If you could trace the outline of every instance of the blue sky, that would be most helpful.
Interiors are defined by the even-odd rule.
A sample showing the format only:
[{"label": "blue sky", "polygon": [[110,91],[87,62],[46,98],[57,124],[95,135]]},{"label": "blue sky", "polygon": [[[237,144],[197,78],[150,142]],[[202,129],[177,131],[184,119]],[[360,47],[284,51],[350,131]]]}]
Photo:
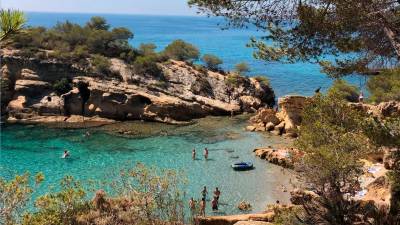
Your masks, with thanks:
[{"label": "blue sky", "polygon": [[10,8],[19,9],[24,11],[41,12],[67,12],[90,13],[137,14],[168,15],[195,15],[195,10],[188,7],[187,0],[0,0],[1,8]]}]

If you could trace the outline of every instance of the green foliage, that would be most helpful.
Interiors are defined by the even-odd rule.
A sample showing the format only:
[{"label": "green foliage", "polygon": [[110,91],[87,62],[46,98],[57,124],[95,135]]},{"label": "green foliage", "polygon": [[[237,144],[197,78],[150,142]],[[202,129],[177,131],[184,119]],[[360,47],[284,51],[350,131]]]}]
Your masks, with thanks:
[{"label": "green foliage", "polygon": [[25,14],[22,11],[7,9],[8,10],[2,9],[0,11],[0,41],[4,41],[10,37],[10,35],[15,34],[19,32],[23,29],[23,27],[26,22]]},{"label": "green foliage", "polygon": [[129,45],[128,40],[133,38],[133,34],[125,28],[121,27],[114,28],[111,30],[104,18],[98,17],[94,17],[84,26],[67,21],[63,23],[58,23],[52,28],[34,27],[26,29],[24,31],[13,36],[11,46],[18,48],[44,49],[54,51],[54,53],[49,55],[52,57],[59,57],[63,60],[70,60],[74,62],[81,60],[91,54],[99,54],[108,57],[119,57],[122,55],[125,57],[133,51],[132,47]]},{"label": "green foliage", "polygon": [[288,0],[274,1],[270,0],[246,1],[227,0],[223,1],[211,0],[189,0],[189,5],[194,6],[198,11],[208,15],[225,17],[228,27],[244,27],[255,26],[266,34],[259,39],[253,38],[248,46],[256,50],[254,57],[268,61],[279,61],[291,63],[299,61],[319,62],[324,59],[330,58],[332,62],[323,62],[324,72],[333,77],[338,77],[355,73],[366,73],[372,68],[382,68],[389,67],[393,64],[399,65],[400,55],[399,23],[400,15],[400,2],[389,0],[365,1],[320,0],[310,1],[296,1]]},{"label": "green foliage", "polygon": [[270,82],[268,78],[264,76],[260,75],[262,76],[256,76],[253,78],[261,84],[261,85],[268,86],[270,85]]},{"label": "green foliage", "polygon": [[164,54],[170,58],[177,60],[183,61],[187,61],[191,62],[198,59],[200,54],[198,49],[193,45],[182,40],[175,40],[165,48],[164,53]]},{"label": "green foliage", "polygon": [[367,83],[367,87],[370,93],[370,100],[377,103],[385,101],[395,100],[396,101],[400,101],[400,67],[395,69],[382,71],[381,75],[370,77]]},{"label": "green foliage", "polygon": [[246,62],[242,62],[235,65],[235,71],[241,75],[243,75],[251,71],[250,70],[250,69],[247,63]]},{"label": "green foliage", "polygon": [[141,56],[137,57],[133,64],[133,68],[136,73],[141,74],[145,74],[150,75],[155,77],[159,77],[162,75],[162,71],[161,70],[157,64],[159,60],[159,58],[155,55],[150,55],[146,56]]},{"label": "green foliage", "polygon": [[57,81],[53,84],[53,88],[59,96],[68,92],[71,90],[72,90],[72,85],[70,81],[66,78],[62,78],[61,80]]},{"label": "green foliage", "polygon": [[356,86],[348,84],[345,80],[340,79],[336,79],[333,84],[329,89],[327,93],[327,94],[331,96],[335,96],[341,99],[351,102],[358,102],[359,92],[358,88]]},{"label": "green foliage", "polygon": [[155,44],[151,43],[142,43],[141,45],[140,43],[139,49],[139,53],[145,56],[149,55],[153,55],[156,54],[155,49],[158,47]]},{"label": "green foliage", "polygon": [[91,62],[93,67],[94,67],[96,73],[107,75],[111,73],[110,72],[111,63],[109,59],[103,56],[99,55],[94,55]]},{"label": "green foliage", "polygon": [[110,26],[107,22],[103,17],[95,16],[91,18],[89,22],[88,21],[86,25],[89,29],[102,30],[107,30],[111,27]]},{"label": "green foliage", "polygon": [[205,54],[202,58],[202,60],[208,69],[214,71],[218,71],[220,67],[220,65],[224,62],[221,59],[214,55],[210,54]]},{"label": "green foliage", "polygon": [[0,178],[0,224],[11,225],[19,223],[22,214],[25,207],[29,201],[32,193],[35,187],[40,184],[44,180],[43,175],[39,173],[35,177],[34,186],[31,185],[29,174],[26,173],[22,175],[18,175],[13,179],[8,181],[1,177]]},{"label": "green foliage", "polygon": [[354,195],[359,189],[359,182],[358,177],[362,172],[362,165],[359,159],[368,153],[376,150],[375,142],[370,141],[368,134],[364,130],[364,125],[368,117],[361,112],[354,109],[345,101],[335,95],[323,96],[317,93],[307,104],[302,115],[302,122],[299,137],[296,142],[296,146],[306,153],[301,166],[304,170],[305,179],[313,186],[313,191],[319,195],[319,200],[307,202],[302,205],[305,210],[303,217],[303,221],[321,221],[328,224],[350,224],[350,221],[355,221],[361,209],[356,203],[348,200],[346,195]]},{"label": "green foliage", "polygon": [[225,83],[230,86],[233,87],[238,87],[242,78],[239,74],[233,73],[230,74],[229,73],[225,80]]},{"label": "green foliage", "polygon": [[88,212],[90,208],[90,204],[86,201],[86,192],[81,184],[72,177],[67,175],[60,183],[61,188],[60,192],[47,194],[38,198],[35,203],[37,211],[33,213],[29,213],[24,216],[22,225],[51,225],[62,224],[60,225],[76,224],[76,219],[79,215],[84,214]]}]

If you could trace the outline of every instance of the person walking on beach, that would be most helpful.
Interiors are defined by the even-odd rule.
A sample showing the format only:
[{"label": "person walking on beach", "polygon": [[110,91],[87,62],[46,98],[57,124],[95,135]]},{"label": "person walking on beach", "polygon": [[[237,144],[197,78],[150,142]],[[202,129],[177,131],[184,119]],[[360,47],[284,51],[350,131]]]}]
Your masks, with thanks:
[{"label": "person walking on beach", "polygon": [[206,203],[205,198],[202,198],[201,202],[200,200],[200,216],[201,216],[205,217],[205,213]]},{"label": "person walking on beach", "polygon": [[218,209],[218,201],[216,197],[214,197],[211,203],[212,207],[213,212],[214,211],[217,211]]},{"label": "person walking on beach", "polygon": [[201,193],[202,193],[202,198],[205,199],[206,199],[208,192],[206,186],[204,186],[204,187]]},{"label": "person walking on beach", "polygon": [[196,158],[196,151],[194,148],[192,151],[192,159],[195,160]]},{"label": "person walking on beach", "polygon": [[219,198],[221,193],[219,189],[218,188],[217,186],[214,192],[214,199],[215,197],[218,202],[219,200]]},{"label": "person walking on beach", "polygon": [[204,157],[207,161],[208,157],[209,152],[207,148],[205,148],[204,151]]}]

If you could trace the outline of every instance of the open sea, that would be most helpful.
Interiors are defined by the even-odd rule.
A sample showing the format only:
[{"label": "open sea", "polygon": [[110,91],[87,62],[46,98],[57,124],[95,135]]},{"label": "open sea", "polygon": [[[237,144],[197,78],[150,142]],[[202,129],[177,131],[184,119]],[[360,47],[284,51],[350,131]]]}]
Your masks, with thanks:
[{"label": "open sea", "polygon": [[[274,203],[277,199],[284,203],[289,201],[289,194],[282,191],[281,184],[290,187],[289,178],[295,179],[291,173],[255,157],[252,151],[255,147],[286,144],[288,141],[281,138],[258,133],[245,132],[246,118],[238,117],[234,119],[212,117],[199,120],[196,124],[188,126],[174,126],[155,123],[128,122],[106,127],[89,129],[92,134],[89,138],[83,136],[87,129],[75,129],[53,128],[42,126],[6,124],[1,126],[0,163],[0,176],[9,179],[26,171],[32,173],[43,172],[46,178],[44,183],[36,191],[35,196],[42,194],[52,186],[56,186],[60,179],[66,175],[71,175],[80,180],[88,180],[92,179],[111,182],[121,168],[133,165],[138,162],[159,167],[177,169],[183,171],[188,180],[187,197],[200,198],[200,191],[205,184],[211,192],[216,186],[222,190],[221,200],[222,204],[219,214],[239,213],[236,206],[240,201],[245,200],[253,204],[253,213],[265,209],[267,203]],[[245,61],[252,67],[249,76],[262,74],[269,78],[277,96],[292,94],[311,95],[317,87],[322,87],[324,91],[333,82],[319,71],[319,66],[307,63],[286,64],[276,63],[268,63],[253,59],[252,50],[246,47],[250,37],[262,37],[261,33],[251,29],[245,30],[222,30],[217,24],[223,21],[217,18],[168,16],[115,15],[103,15],[113,27],[121,26],[129,28],[136,35],[131,41],[132,46],[137,46],[141,43],[155,43],[160,51],[173,40],[182,39],[195,45],[200,49],[202,54],[209,53],[219,56],[224,62],[224,69],[232,69],[236,63]],[[50,27],[61,21],[67,20],[84,25],[93,14],[28,13],[28,25]],[[256,169],[245,172],[235,172],[229,167],[235,161],[253,161]],[[121,127],[135,131],[132,136],[119,136],[116,131]],[[210,148],[210,160],[206,161],[200,156],[205,147]],[[59,159],[64,149],[69,149],[72,155],[70,159]],[[198,159],[193,161],[190,154],[194,147],[198,152]],[[356,85],[359,81],[353,76],[350,81]],[[210,202],[207,209],[210,214]]]}]

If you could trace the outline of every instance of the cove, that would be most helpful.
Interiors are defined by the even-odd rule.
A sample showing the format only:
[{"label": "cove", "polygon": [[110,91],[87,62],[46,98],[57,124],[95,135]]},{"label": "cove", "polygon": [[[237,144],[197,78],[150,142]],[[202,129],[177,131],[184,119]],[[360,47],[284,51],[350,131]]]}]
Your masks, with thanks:
[{"label": "cove", "polygon": [[[207,186],[210,194],[218,186],[222,193],[220,214],[229,214],[238,213],[237,204],[244,199],[252,204],[254,212],[262,211],[268,203],[273,203],[277,200],[283,203],[289,203],[289,194],[281,190],[281,185],[289,186],[289,179],[294,177],[293,174],[254,156],[252,150],[260,146],[288,144],[288,141],[281,138],[259,133],[244,132],[243,128],[248,117],[242,116],[233,118],[221,117],[210,117],[202,119],[191,125],[183,126],[176,126],[156,123],[140,122],[127,122],[95,128],[79,129],[68,129],[51,126],[27,125],[17,125],[7,124],[2,126],[1,137],[0,164],[0,176],[10,178],[17,174],[28,172],[32,174],[43,172],[45,176],[45,181],[36,192],[37,195],[45,193],[50,186],[57,186],[59,181],[66,175],[71,175],[79,180],[86,181],[90,180],[105,181],[110,181],[120,169],[141,162],[148,166],[175,169],[183,172],[188,180],[186,199],[193,197],[198,200],[203,186]],[[238,161],[253,161],[255,170],[241,172],[233,171],[230,165]],[[59,158],[65,148],[71,152],[72,157],[66,160]],[[209,160],[204,160],[201,153],[206,146],[210,150]],[[191,154],[193,148],[197,149],[197,159],[192,161]],[[119,135],[121,130],[128,131],[129,135]],[[92,134],[88,137],[83,136],[87,130]],[[211,213],[209,202],[206,209]]]}]

